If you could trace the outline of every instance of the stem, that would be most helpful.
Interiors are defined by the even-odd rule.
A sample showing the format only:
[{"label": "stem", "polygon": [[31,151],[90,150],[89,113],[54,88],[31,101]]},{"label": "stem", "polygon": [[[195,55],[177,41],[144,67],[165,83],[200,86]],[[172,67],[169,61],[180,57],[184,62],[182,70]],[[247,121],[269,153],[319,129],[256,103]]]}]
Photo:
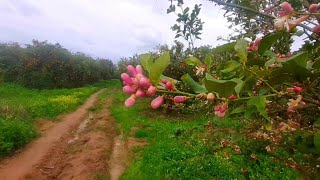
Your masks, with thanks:
[{"label": "stem", "polygon": [[263,82],[274,92],[278,95],[281,95],[281,93],[274,89],[267,81],[262,78],[257,75],[259,74],[257,74],[245,66],[242,66],[252,74],[256,76],[259,80]]},{"label": "stem", "polygon": [[171,91],[159,90],[158,88],[157,92],[167,93],[176,94],[180,94],[190,96],[192,97],[197,95],[189,93],[178,91]]},{"label": "stem", "polygon": [[[236,101],[247,100],[252,98],[254,97],[244,97],[246,98],[241,98],[232,100],[232,101]],[[265,97],[269,97],[276,96],[279,94],[268,94],[270,95],[265,95]]]}]

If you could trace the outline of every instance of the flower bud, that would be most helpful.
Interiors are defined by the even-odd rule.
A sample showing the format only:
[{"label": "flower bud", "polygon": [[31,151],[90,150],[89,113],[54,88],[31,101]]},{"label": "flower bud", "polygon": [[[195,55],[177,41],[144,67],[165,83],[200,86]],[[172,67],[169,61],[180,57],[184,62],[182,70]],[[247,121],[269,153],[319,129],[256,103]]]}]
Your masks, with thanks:
[{"label": "flower bud", "polygon": [[316,33],[320,33],[320,25],[318,25],[312,28],[312,32]]},{"label": "flower bud", "polygon": [[209,101],[213,101],[215,99],[215,95],[213,93],[209,93],[207,96],[207,100]]},{"label": "flower bud", "polygon": [[172,83],[168,81],[166,84],[167,89],[170,90],[174,90],[174,87]]},{"label": "flower bud", "polygon": [[135,97],[135,95],[131,96],[125,101],[125,106],[129,108],[129,107],[133,106],[136,100]]},{"label": "flower bud", "polygon": [[132,65],[128,65],[127,68],[128,72],[134,77],[137,75],[137,71],[136,70]]},{"label": "flower bud", "polygon": [[214,111],[219,111],[221,109],[221,105],[219,104],[214,107]]},{"label": "flower bud", "polygon": [[311,4],[309,7],[309,12],[312,13],[316,13],[318,10],[318,4]]},{"label": "flower bud", "polygon": [[225,114],[225,112],[221,112],[219,111],[214,114],[219,118],[224,118]]},{"label": "flower bud", "polygon": [[129,75],[126,73],[122,73],[121,76],[122,79],[126,84],[130,85],[134,83],[133,82]]},{"label": "flower bud", "polygon": [[237,98],[233,95],[231,95],[231,97],[230,95],[228,99],[231,101],[232,101]]},{"label": "flower bud", "polygon": [[165,79],[164,79],[160,81],[165,84],[169,81]]},{"label": "flower bud", "polygon": [[186,101],[187,99],[187,97],[185,96],[175,96],[174,99],[175,104],[176,103],[180,103]]},{"label": "flower bud", "polygon": [[151,85],[148,79],[144,77],[141,77],[139,81],[139,85],[143,88],[149,88]]},{"label": "flower bud", "polygon": [[135,94],[137,97],[142,97],[146,96],[146,93],[140,89],[139,88]]},{"label": "flower bud", "polygon": [[283,11],[287,14],[291,14],[294,10],[291,5],[291,4],[287,2],[283,2],[281,5],[282,11]]},{"label": "flower bud", "polygon": [[123,92],[127,94],[132,94],[136,92],[135,88],[134,88],[131,86],[127,86],[129,85],[123,87]]},{"label": "flower bud", "polygon": [[301,87],[297,86],[293,88],[293,92],[298,93],[302,92],[303,89]]},{"label": "flower bud", "polygon": [[224,105],[221,105],[221,107],[219,111],[219,112],[224,113],[227,109],[228,108],[226,104],[222,104]]},{"label": "flower bud", "polygon": [[155,95],[157,89],[153,86],[150,86],[147,91],[147,95],[151,97]]},{"label": "flower bud", "polygon": [[164,100],[164,97],[162,96],[158,96],[158,97],[154,99],[151,103],[151,107],[155,109],[159,107],[163,104]]},{"label": "flower bud", "polygon": [[124,86],[129,85],[124,81],[122,81]]},{"label": "flower bud", "polygon": [[141,66],[142,65],[137,65],[136,68],[136,72],[139,74],[143,74],[143,70]]}]

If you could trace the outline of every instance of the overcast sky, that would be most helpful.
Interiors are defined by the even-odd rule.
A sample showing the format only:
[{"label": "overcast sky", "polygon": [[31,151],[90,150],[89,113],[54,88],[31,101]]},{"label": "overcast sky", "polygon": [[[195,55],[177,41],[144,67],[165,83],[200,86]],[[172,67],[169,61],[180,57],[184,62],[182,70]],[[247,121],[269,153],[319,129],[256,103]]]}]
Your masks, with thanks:
[{"label": "overcast sky", "polygon": [[[18,42],[23,44],[30,43],[33,38],[41,41],[46,40],[53,43],[59,42],[62,45],[73,52],[83,52],[94,57],[108,58],[116,62],[122,57],[131,56],[136,52],[141,53],[154,49],[159,44],[172,44],[175,34],[169,29],[175,22],[176,16],[173,14],[165,14],[169,4],[168,0],[0,0],[0,42],[6,42],[11,41]],[[216,40],[218,36],[225,36],[232,32],[228,29],[226,20],[223,16],[223,11],[217,6],[204,0],[186,0],[188,6],[192,6],[196,3],[202,3],[203,7],[200,16],[205,23],[202,37],[202,41],[197,43],[197,45],[204,45],[209,44],[213,46],[224,43]]]}]

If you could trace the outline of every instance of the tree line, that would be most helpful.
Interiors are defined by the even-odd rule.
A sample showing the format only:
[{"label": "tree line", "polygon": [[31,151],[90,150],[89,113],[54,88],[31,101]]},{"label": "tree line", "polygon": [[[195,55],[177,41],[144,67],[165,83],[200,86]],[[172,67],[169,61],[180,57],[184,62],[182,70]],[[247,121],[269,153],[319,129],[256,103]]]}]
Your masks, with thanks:
[{"label": "tree line", "polygon": [[53,44],[46,41],[41,42],[37,40],[33,40],[31,44],[21,45],[18,43],[0,43],[0,62],[1,76],[3,81],[17,83],[30,88],[44,89],[57,88],[72,88],[94,83],[103,80],[114,78],[117,76],[117,68],[110,59],[96,59],[83,53],[73,53],[61,46],[59,43]]}]

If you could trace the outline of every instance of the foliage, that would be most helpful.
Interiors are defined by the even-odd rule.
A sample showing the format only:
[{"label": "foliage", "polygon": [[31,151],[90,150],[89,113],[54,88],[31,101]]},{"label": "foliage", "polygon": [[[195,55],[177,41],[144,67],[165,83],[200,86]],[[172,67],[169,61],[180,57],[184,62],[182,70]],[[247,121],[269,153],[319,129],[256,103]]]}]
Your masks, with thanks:
[{"label": "foliage", "polygon": [[16,43],[4,43],[0,44],[0,66],[4,71],[4,80],[8,82],[15,82],[27,87],[40,89],[47,88],[66,88],[79,87],[87,84],[91,84],[99,81],[113,78],[115,73],[115,66],[110,60],[104,59],[94,59],[91,57],[81,53],[77,53],[73,54],[59,44],[51,44],[45,41],[41,42],[33,39],[32,44],[27,44],[25,48]]},{"label": "foliage", "polygon": [[[126,137],[132,134],[137,138],[149,141],[147,147],[135,149],[135,157],[134,161],[125,172],[121,179],[212,179],[216,178],[221,179],[243,179],[247,178],[258,179],[296,179],[299,174],[296,170],[286,166],[286,161],[277,161],[273,159],[276,157],[273,153],[268,153],[265,148],[269,144],[268,140],[258,139],[249,136],[249,133],[257,130],[256,126],[249,125],[261,122],[257,121],[249,121],[233,117],[223,120],[215,118],[211,115],[199,114],[179,114],[175,113],[168,115],[160,111],[156,111],[147,107],[147,99],[143,99],[133,107],[129,108],[125,108],[121,103],[125,100],[126,96],[117,90],[114,96],[114,103],[111,109],[112,114],[119,125],[119,129]],[[292,158],[292,154],[283,150],[282,152],[286,159]],[[235,145],[239,146],[242,152],[240,153],[234,150]],[[258,156],[257,161],[251,158],[252,153]],[[302,161],[304,160],[300,155],[295,161]]]},{"label": "foliage", "polygon": [[[174,2],[176,1],[170,0],[171,4],[167,10],[167,13],[175,13],[178,17],[176,20],[178,24],[176,24],[170,28],[174,31],[176,31],[176,35],[175,38],[183,37],[188,43],[189,45],[189,49],[192,50],[194,49],[194,43],[196,39],[201,39],[200,36],[202,34],[203,24],[204,24],[198,16],[200,12],[201,8],[201,4],[196,4],[191,12],[189,12],[190,8],[189,7],[185,8],[183,8],[183,1],[179,0],[175,3]],[[176,8],[180,8],[181,12],[176,13]]]}]

